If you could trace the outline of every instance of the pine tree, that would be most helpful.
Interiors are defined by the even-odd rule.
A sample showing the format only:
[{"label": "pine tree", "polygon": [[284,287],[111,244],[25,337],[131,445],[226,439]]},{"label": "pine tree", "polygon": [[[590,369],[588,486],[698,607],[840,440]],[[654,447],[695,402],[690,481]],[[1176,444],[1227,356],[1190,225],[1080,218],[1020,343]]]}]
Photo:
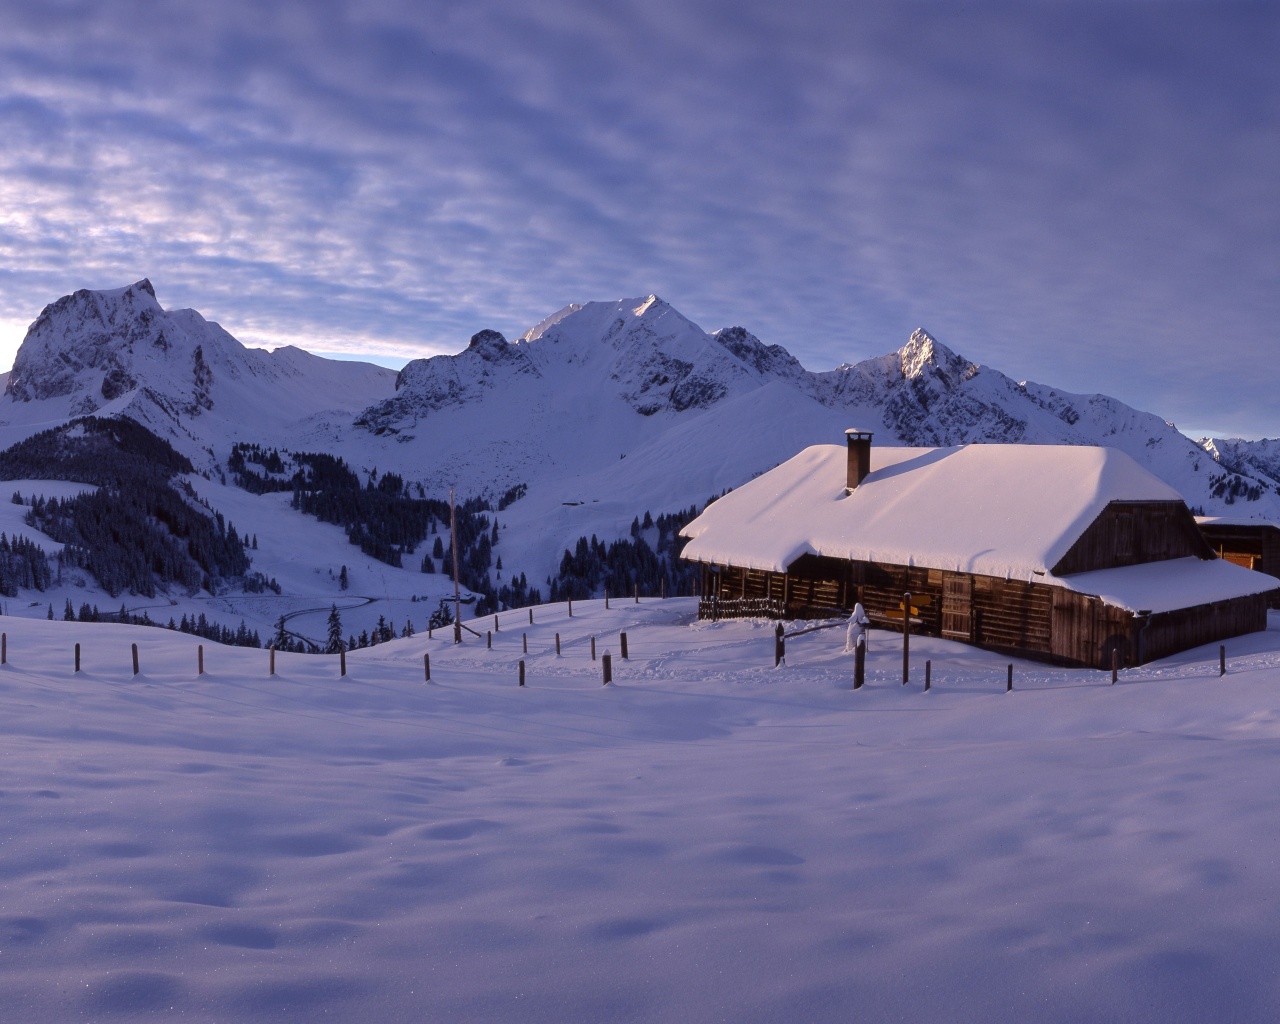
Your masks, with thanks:
[{"label": "pine tree", "polygon": [[339,581],[340,589],[344,591],[348,589],[349,585],[349,579],[347,567],[344,564],[341,568],[339,576]]},{"label": "pine tree", "polygon": [[276,624],[276,632],[271,645],[278,650],[288,650],[290,646],[285,617],[281,615]]},{"label": "pine tree", "polygon": [[335,602],[331,607],[331,611],[328,618],[328,632],[326,648],[326,653],[331,654],[339,653],[343,646],[343,639],[341,634],[342,626],[340,616]]}]

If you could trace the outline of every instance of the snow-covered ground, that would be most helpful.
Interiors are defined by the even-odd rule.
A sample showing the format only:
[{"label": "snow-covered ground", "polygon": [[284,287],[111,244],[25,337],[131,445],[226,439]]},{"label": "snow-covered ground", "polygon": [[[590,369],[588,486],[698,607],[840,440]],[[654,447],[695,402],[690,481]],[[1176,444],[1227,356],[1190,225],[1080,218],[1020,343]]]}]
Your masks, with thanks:
[{"label": "snow-covered ground", "polygon": [[[873,630],[867,687],[855,692],[839,628],[788,640],[788,664],[775,670],[768,624],[694,624],[692,600],[576,604],[503,614],[492,644],[422,635],[350,654],[344,679],[335,657],[280,655],[270,678],[267,652],[204,645],[205,675],[197,675],[196,639],[156,629],[1,618],[9,655],[0,679],[0,1019],[29,1022],[108,1019],[430,1021],[1267,1021],[1280,1015],[1280,827],[1280,627],[1228,643],[1228,674],[1220,679],[1215,646],[1121,675],[1015,663],[1014,693],[1005,692],[1007,659],[935,639],[912,638],[913,681],[901,686],[901,639]],[[605,688],[588,644],[613,652],[615,683]],[[515,685],[525,633],[527,687]],[[631,660],[619,660],[619,630],[627,630]],[[131,674],[130,643],[138,644],[142,673]],[[923,693],[924,659],[932,660],[932,691]],[[81,644],[83,672],[73,674],[73,643]]]}]

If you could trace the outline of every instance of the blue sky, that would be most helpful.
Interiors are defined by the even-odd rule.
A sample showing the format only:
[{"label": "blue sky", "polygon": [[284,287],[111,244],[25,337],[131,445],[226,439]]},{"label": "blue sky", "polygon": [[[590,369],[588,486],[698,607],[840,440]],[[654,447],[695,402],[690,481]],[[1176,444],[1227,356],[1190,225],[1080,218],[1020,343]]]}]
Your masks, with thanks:
[{"label": "blue sky", "polygon": [[819,370],[894,350],[920,325],[967,358],[1070,391],[1101,391],[1173,420],[1189,434],[1280,436],[1276,331],[1280,294],[1280,9],[1271,3],[1039,2],[988,4],[645,0],[639,3],[556,0],[221,2],[114,0],[6,0],[0,46],[0,359],[7,366],[25,328],[47,302],[80,287],[117,287],[148,276],[166,308],[193,306],[246,342],[361,355],[391,364],[459,348],[481,327],[514,336],[568,302],[658,294],[708,330],[739,324]]}]

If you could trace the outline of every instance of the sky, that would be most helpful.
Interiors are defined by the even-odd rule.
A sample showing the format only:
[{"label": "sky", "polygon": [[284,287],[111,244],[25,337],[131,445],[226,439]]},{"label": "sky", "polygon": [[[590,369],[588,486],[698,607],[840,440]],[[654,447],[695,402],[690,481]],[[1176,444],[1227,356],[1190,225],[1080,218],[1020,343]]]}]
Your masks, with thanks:
[{"label": "sky", "polygon": [[1280,314],[1280,9],[1275,4],[1153,2],[860,3],[758,0],[554,0],[223,2],[116,0],[4,0],[0,70],[0,363],[8,366],[27,326],[47,303],[78,288],[116,288],[147,276],[165,308],[195,307],[249,345],[290,345],[397,366],[412,358],[459,350],[483,327],[514,337],[567,303],[657,294],[707,330],[739,324],[817,371],[896,350],[918,326],[970,360],[1073,392],[1103,392],[1170,420],[1191,436],[1280,436],[1280,373],[1273,336]]}]

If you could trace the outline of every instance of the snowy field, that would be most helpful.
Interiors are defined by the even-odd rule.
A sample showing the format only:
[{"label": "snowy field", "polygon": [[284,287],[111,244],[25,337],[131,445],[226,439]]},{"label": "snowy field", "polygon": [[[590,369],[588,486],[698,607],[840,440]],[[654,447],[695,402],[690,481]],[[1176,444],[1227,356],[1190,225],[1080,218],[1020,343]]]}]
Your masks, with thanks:
[{"label": "snowy field", "polygon": [[[419,636],[351,654],[343,680],[335,657],[283,655],[269,678],[267,652],[204,645],[206,674],[197,676],[196,639],[154,629],[2,618],[9,663],[0,669],[0,1020],[691,1022],[916,1021],[1270,1021],[1280,1010],[1280,628],[1228,642],[1228,675],[1219,678],[1216,645],[1120,676],[1015,662],[1014,693],[1005,693],[1007,659],[936,640],[912,638],[913,681],[901,686],[901,639],[873,631],[867,687],[855,693],[839,629],[789,640],[787,665],[775,671],[767,624],[692,624],[692,600],[557,606],[504,614],[492,642]],[[615,684],[603,688],[590,636],[614,656]],[[527,687],[516,686],[522,633],[528,633]],[[627,630],[631,660],[619,660],[619,630]],[[132,675],[130,643],[138,643],[142,672]],[[932,691],[923,692],[924,659],[932,659]],[[84,671],[71,672],[77,641]]]}]

